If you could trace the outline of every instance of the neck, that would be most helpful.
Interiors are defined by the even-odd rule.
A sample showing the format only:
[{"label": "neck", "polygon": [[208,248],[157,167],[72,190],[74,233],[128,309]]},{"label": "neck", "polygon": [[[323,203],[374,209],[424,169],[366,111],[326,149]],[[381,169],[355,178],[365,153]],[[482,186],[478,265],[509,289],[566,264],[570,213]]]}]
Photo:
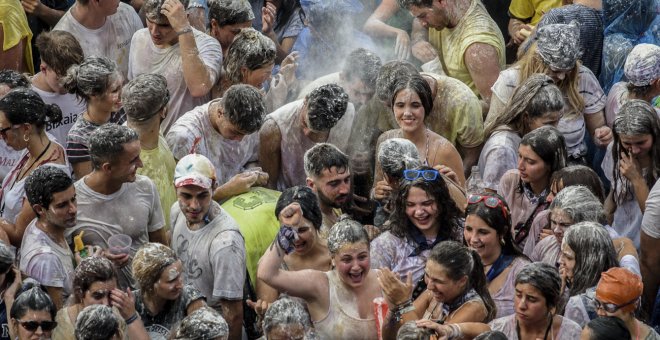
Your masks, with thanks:
[{"label": "neck", "polygon": [[39,218],[36,223],[36,227],[44,232],[50,238],[57,243],[60,244],[65,242],[64,234],[64,230],[53,225],[40,217]]},{"label": "neck", "polygon": [[632,339],[636,339],[640,338],[640,334],[642,329],[638,323],[638,321],[630,314],[625,317],[627,318],[623,320],[626,325],[626,327],[629,331]]},{"label": "neck", "polygon": [[[403,138],[407,139],[413,143],[413,144],[418,145],[420,144],[425,145],[426,141],[428,137],[428,133],[426,128],[427,127],[423,126],[421,128],[414,131],[407,132],[401,129]],[[419,155],[422,156],[424,155]]]},{"label": "neck", "polygon": [[463,18],[471,5],[472,0],[465,0],[461,1],[456,1],[452,4],[449,4],[449,8],[448,12],[449,18],[449,23],[448,28],[453,28],[457,26]]},{"label": "neck", "polygon": [[50,141],[43,130],[40,132],[36,133],[31,136],[27,146],[28,153],[29,153],[31,158],[36,158],[45,150],[48,145]]},{"label": "neck", "polygon": [[156,315],[160,313],[163,309],[165,305],[168,302],[164,299],[160,298],[156,296],[147,296],[145,293],[144,298],[144,302],[146,307],[148,308],[152,315]]},{"label": "neck", "polygon": [[533,193],[536,195],[540,194],[542,192],[547,188],[548,184],[548,180],[546,179],[543,180],[538,182],[530,182],[529,184],[531,188]]},{"label": "neck", "polygon": [[574,4],[584,5],[584,6],[592,8],[597,10],[601,10],[602,8],[602,0],[574,0],[573,3]]},{"label": "neck", "polygon": [[98,14],[98,12],[93,10],[87,5],[81,5],[78,1],[73,7],[71,11],[72,16],[77,20],[80,24],[89,29],[99,29],[104,25],[106,21],[106,17],[102,15]]},{"label": "neck", "polygon": [[40,90],[51,93],[55,93],[58,91],[56,91],[49,86],[41,72],[39,72],[32,78],[32,82],[31,84]]},{"label": "neck", "polygon": [[158,117],[153,117],[157,119],[152,119],[149,121],[137,123],[132,121],[128,118],[127,126],[138,132],[141,148],[141,149],[146,150],[152,150],[158,147],[160,132],[160,122]]},{"label": "neck", "polygon": [[484,267],[489,267],[493,265],[497,260],[502,253],[501,247],[498,251],[487,257],[483,257],[482,260]]},{"label": "neck", "polygon": [[104,111],[98,110],[94,105],[88,105],[87,110],[84,114],[84,117],[90,122],[101,125],[107,123],[110,119],[112,112],[110,111]]},{"label": "neck", "polygon": [[544,317],[543,319],[535,322],[526,323],[518,320],[518,324],[520,331],[521,339],[524,338],[528,339],[535,338],[540,338],[542,339],[548,327],[548,323],[551,319]]},{"label": "neck", "polygon": [[120,190],[123,184],[124,183],[116,183],[105,177],[105,175],[98,170],[93,170],[91,173],[83,178],[85,184],[97,193],[105,195],[109,195],[114,193]]},{"label": "neck", "polygon": [[425,238],[430,239],[434,239],[439,236],[438,235],[439,229],[440,229],[438,221],[435,221],[431,228],[424,230],[420,230],[420,231],[424,236]]}]

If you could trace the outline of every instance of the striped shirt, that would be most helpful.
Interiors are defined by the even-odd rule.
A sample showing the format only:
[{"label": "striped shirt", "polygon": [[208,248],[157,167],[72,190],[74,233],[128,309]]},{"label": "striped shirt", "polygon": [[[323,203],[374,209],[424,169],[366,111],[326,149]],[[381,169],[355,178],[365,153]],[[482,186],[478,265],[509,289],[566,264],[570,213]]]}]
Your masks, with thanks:
[{"label": "striped shirt", "polygon": [[[100,125],[88,121],[81,115],[76,121],[69,131],[66,143],[66,152],[69,162],[73,164],[89,161],[92,161],[89,152],[89,137]],[[123,124],[126,120],[126,116],[123,110],[112,113],[112,114],[108,123]]]}]

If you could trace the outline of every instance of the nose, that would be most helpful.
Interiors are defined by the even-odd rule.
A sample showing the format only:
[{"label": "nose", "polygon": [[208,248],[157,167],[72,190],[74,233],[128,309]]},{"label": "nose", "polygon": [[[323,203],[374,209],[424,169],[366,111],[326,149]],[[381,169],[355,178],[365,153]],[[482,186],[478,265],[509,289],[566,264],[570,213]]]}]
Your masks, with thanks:
[{"label": "nose", "polygon": [[525,297],[522,297],[518,303],[518,306],[519,310],[523,310],[523,311],[527,309],[526,302],[526,301]]},{"label": "nose", "polygon": [[560,79],[560,81],[565,79],[566,75],[564,72],[557,72],[556,74],[555,72],[555,76],[559,81]]},{"label": "nose", "polygon": [[77,205],[75,203],[71,203],[69,207],[69,213],[72,214],[76,214],[77,212]]},{"label": "nose", "polygon": [[180,275],[176,282],[175,288],[178,290],[182,289],[183,287],[183,279]]},{"label": "nose", "polygon": [[36,335],[43,335],[43,330],[40,324],[39,326],[35,332]]},{"label": "nose", "polygon": [[637,146],[632,146],[631,149],[633,155],[638,155],[641,151],[641,149]]},{"label": "nose", "polygon": [[108,295],[106,295],[102,298],[101,303],[103,305],[110,306],[111,308],[111,302]]},{"label": "nose", "polygon": [[139,158],[138,158],[136,163],[136,167],[138,168],[142,168],[144,166],[142,160]]},{"label": "nose", "polygon": [[519,171],[523,171],[525,170],[524,163],[522,160],[518,160],[518,163],[517,168]]},{"label": "nose", "polygon": [[597,308],[596,310],[597,314],[599,317],[603,317],[607,316],[606,312],[601,308]]},{"label": "nose", "polygon": [[197,210],[200,206],[199,201],[195,198],[193,198],[190,203],[190,207],[195,210]]}]

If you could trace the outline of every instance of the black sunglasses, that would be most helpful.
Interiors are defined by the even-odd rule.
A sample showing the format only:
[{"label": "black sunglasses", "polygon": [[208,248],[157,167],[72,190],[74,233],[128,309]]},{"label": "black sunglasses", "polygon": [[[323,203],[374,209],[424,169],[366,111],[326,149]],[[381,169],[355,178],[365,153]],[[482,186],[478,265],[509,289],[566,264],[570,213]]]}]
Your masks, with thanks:
[{"label": "black sunglasses", "polygon": [[40,321],[42,322],[34,321],[24,321],[16,320],[20,325],[28,331],[33,332],[37,330],[40,326],[43,332],[52,331],[57,326],[57,322],[53,321]]}]

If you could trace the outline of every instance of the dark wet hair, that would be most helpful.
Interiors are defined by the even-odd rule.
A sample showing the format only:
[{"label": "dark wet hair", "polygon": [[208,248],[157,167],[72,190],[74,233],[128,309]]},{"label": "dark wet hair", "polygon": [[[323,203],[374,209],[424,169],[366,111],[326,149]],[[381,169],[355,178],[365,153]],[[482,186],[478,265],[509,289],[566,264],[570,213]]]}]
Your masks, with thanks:
[{"label": "dark wet hair", "polygon": [[85,307],[78,315],[75,324],[75,332],[74,332],[76,340],[109,340],[119,333],[119,321],[118,317],[110,306],[97,304]]},{"label": "dark wet hair", "polygon": [[96,282],[105,282],[117,278],[117,274],[112,262],[104,257],[88,257],[83,259],[75,270],[73,281],[73,292],[78,302],[82,301],[86,291],[90,289],[91,285]]},{"label": "dark wet hair", "polygon": [[408,9],[412,6],[421,7],[432,7],[433,0],[397,0],[397,2],[400,8],[404,9]]},{"label": "dark wet hair", "polygon": [[323,170],[336,167],[338,173],[343,173],[349,169],[349,160],[348,156],[331,143],[319,143],[304,153],[304,166],[305,172],[308,177],[316,177],[320,176]]},{"label": "dark wet hair", "polygon": [[[554,172],[566,167],[568,156],[564,136],[556,128],[548,126],[543,126],[528,133],[521,139],[520,146],[529,146],[544,162],[549,171],[548,177],[551,177]],[[519,184],[519,190],[522,191],[522,179]],[[548,180],[548,186],[552,183]]]},{"label": "dark wet hair", "polygon": [[390,103],[393,109],[398,93],[401,91],[407,89],[414,91],[419,96],[422,106],[425,110],[424,119],[431,114],[433,107],[433,100],[432,91],[427,81],[420,75],[411,75],[410,77],[401,79],[396,82],[390,99]]},{"label": "dark wet hair", "polygon": [[249,70],[253,71],[275,62],[276,56],[276,46],[272,40],[262,33],[252,28],[247,28],[242,30],[236,35],[227,52],[227,56],[224,61],[224,65],[228,79],[234,84],[245,82],[240,68],[245,67]]},{"label": "dark wet hair", "polygon": [[48,123],[59,123],[62,119],[62,110],[55,104],[45,104],[41,97],[33,90],[28,88],[16,88],[7,93],[4,97],[0,98],[0,111],[4,112],[7,119],[11,124],[29,124],[34,125],[41,132]]},{"label": "dark wet hair", "polygon": [[507,336],[502,332],[498,331],[490,331],[481,334],[474,338],[474,340],[508,340]]},{"label": "dark wet hair", "polygon": [[13,304],[10,311],[10,314],[13,319],[20,319],[24,317],[29,310],[36,311],[45,311],[49,313],[51,317],[51,321],[54,321],[56,316],[57,310],[52,300],[43,287],[35,281],[31,282],[25,283],[17,293]]},{"label": "dark wet hair", "polygon": [[328,131],[333,128],[346,112],[348,105],[348,95],[343,88],[336,84],[329,84],[318,87],[310,92],[306,97],[307,107],[307,115],[309,123],[309,128],[316,131]]},{"label": "dark wet hair", "polygon": [[[651,188],[660,176],[660,120],[655,109],[647,102],[642,100],[634,99],[626,102],[622,106],[614,121],[612,129],[613,137],[612,155],[613,161],[613,173],[612,190],[615,194],[614,199],[616,203],[621,203],[622,200],[631,198],[634,192],[629,181],[622,176],[618,165],[621,153],[626,151],[621,141],[621,135],[626,135],[631,136],[648,134],[652,136],[653,141],[650,153],[651,162],[650,169],[644,179],[648,187]],[[620,180],[625,186],[622,191],[618,189]]]},{"label": "dark wet hair", "polygon": [[563,243],[567,244],[575,254],[575,265],[573,271],[573,276],[570,288],[570,296],[574,296],[585,292],[588,288],[595,287],[598,283],[602,272],[606,271],[613,267],[618,267],[619,263],[614,245],[610,236],[601,224],[594,222],[581,222],[570,227],[563,236]]},{"label": "dark wet hair", "polygon": [[522,284],[529,284],[538,290],[543,296],[545,298],[548,309],[549,309],[558,305],[561,294],[561,279],[556,268],[548,264],[539,262],[533,262],[526,265],[516,276],[515,285]]},{"label": "dark wet hair", "polygon": [[390,103],[394,89],[398,81],[402,79],[419,73],[415,66],[409,62],[405,61],[394,60],[383,64],[379,71],[376,83],[376,95],[379,100],[383,102]]},{"label": "dark wet hair", "polygon": [[590,340],[631,340],[632,338],[630,333],[626,325],[620,318],[612,316],[600,316],[590,321],[585,327],[590,329],[591,333]]},{"label": "dark wet hair", "polygon": [[605,195],[602,183],[596,172],[592,169],[583,165],[571,165],[558,170],[553,173],[550,182],[551,184],[563,185],[563,188],[576,185],[581,185],[586,187],[598,198],[601,203],[604,203]]},{"label": "dark wet hair", "polygon": [[354,50],[346,57],[342,71],[343,76],[350,81],[356,78],[364,83],[365,87],[369,89],[375,89],[379,70],[382,64],[381,60],[375,53],[363,48],[359,48]]},{"label": "dark wet hair", "polygon": [[[161,13],[162,7],[165,1],[166,0],[146,0],[141,9],[147,19],[157,24],[163,24],[169,22],[166,16]],[[188,7],[189,0],[180,0],[183,5],[184,9],[187,9]]]},{"label": "dark wet hair", "polygon": [[[411,222],[406,213],[406,204],[410,189],[414,187],[424,190],[429,197],[435,200],[438,210],[437,223],[442,223],[437,236],[441,239],[453,239],[458,237],[460,226],[460,220],[462,213],[450,195],[449,190],[442,176],[438,176],[435,180],[430,181],[420,177],[414,180],[402,180],[399,190],[395,198],[395,208],[392,214],[389,231],[394,235],[401,238],[411,238],[411,232],[417,227]],[[432,168],[425,166],[421,166],[415,170],[433,170]]]},{"label": "dark wet hair", "polygon": [[231,85],[224,94],[222,100],[223,113],[226,118],[242,132],[249,134],[256,132],[261,128],[266,112],[266,108],[263,96],[258,89],[250,85],[244,84]]},{"label": "dark wet hair", "polygon": [[303,217],[309,220],[317,231],[320,230],[322,223],[322,215],[318,203],[317,197],[311,189],[311,188],[304,186],[295,186],[286,189],[280,196],[276,204],[275,213],[276,218],[278,218],[280,213],[285,207],[294,202],[296,202],[300,204],[303,215]]},{"label": "dark wet hair", "polygon": [[64,88],[70,93],[74,94],[79,98],[85,101],[89,101],[92,96],[102,96],[109,90],[112,82],[121,76],[114,61],[104,57],[91,56],[85,58],[79,65],[73,65],[68,69],[66,74],[61,81]]},{"label": "dark wet hair", "polygon": [[47,209],[52,201],[54,194],[65,191],[73,185],[73,180],[65,171],[60,168],[50,165],[43,165],[32,171],[25,181],[25,190],[27,199],[30,205],[39,205],[45,209]]},{"label": "dark wet hair", "polygon": [[125,126],[119,125],[113,123],[109,123],[101,126],[91,133],[89,140],[89,151],[91,158],[93,169],[100,169],[103,164],[107,162],[113,163],[118,160],[121,155],[124,151],[124,144],[139,140],[139,135],[135,131]]},{"label": "dark wet hair", "polygon": [[14,70],[8,69],[0,70],[0,85],[5,85],[11,89],[19,87],[23,87],[28,88],[30,85],[30,80],[24,75]]},{"label": "dark wet hair", "polygon": [[247,0],[208,0],[208,14],[209,18],[208,23],[209,28],[211,24],[211,20],[215,20],[219,27],[247,22],[251,22],[255,17],[250,4]]},{"label": "dark wet hair", "polygon": [[396,340],[430,340],[435,333],[435,332],[430,329],[416,326],[416,321],[408,321],[403,324],[399,329],[397,333]]},{"label": "dark wet hair", "polygon": [[521,250],[513,239],[512,230],[511,213],[505,199],[501,196],[495,193],[486,192],[482,192],[478,194],[485,197],[493,197],[500,200],[503,203],[505,212],[502,211],[502,207],[498,205],[497,207],[493,208],[486,206],[484,200],[473,204],[468,203],[467,207],[465,211],[466,216],[470,215],[474,215],[480,218],[491,228],[495,230],[498,237],[498,242],[503,239],[502,253],[507,255],[524,256]]},{"label": "dark wet hair", "polygon": [[429,256],[428,260],[432,261],[440,265],[444,268],[447,275],[452,281],[457,281],[467,276],[466,291],[473,288],[481,298],[487,311],[486,322],[490,321],[495,318],[496,312],[496,306],[488,290],[488,283],[479,254],[474,250],[455,241],[443,241],[434,246]]},{"label": "dark wet hair", "polygon": [[59,77],[66,75],[67,71],[72,65],[76,65],[82,63],[84,59],[84,52],[78,40],[70,32],[57,30],[47,31],[41,33],[37,36],[35,45],[39,51],[42,62],[46,63]]}]

